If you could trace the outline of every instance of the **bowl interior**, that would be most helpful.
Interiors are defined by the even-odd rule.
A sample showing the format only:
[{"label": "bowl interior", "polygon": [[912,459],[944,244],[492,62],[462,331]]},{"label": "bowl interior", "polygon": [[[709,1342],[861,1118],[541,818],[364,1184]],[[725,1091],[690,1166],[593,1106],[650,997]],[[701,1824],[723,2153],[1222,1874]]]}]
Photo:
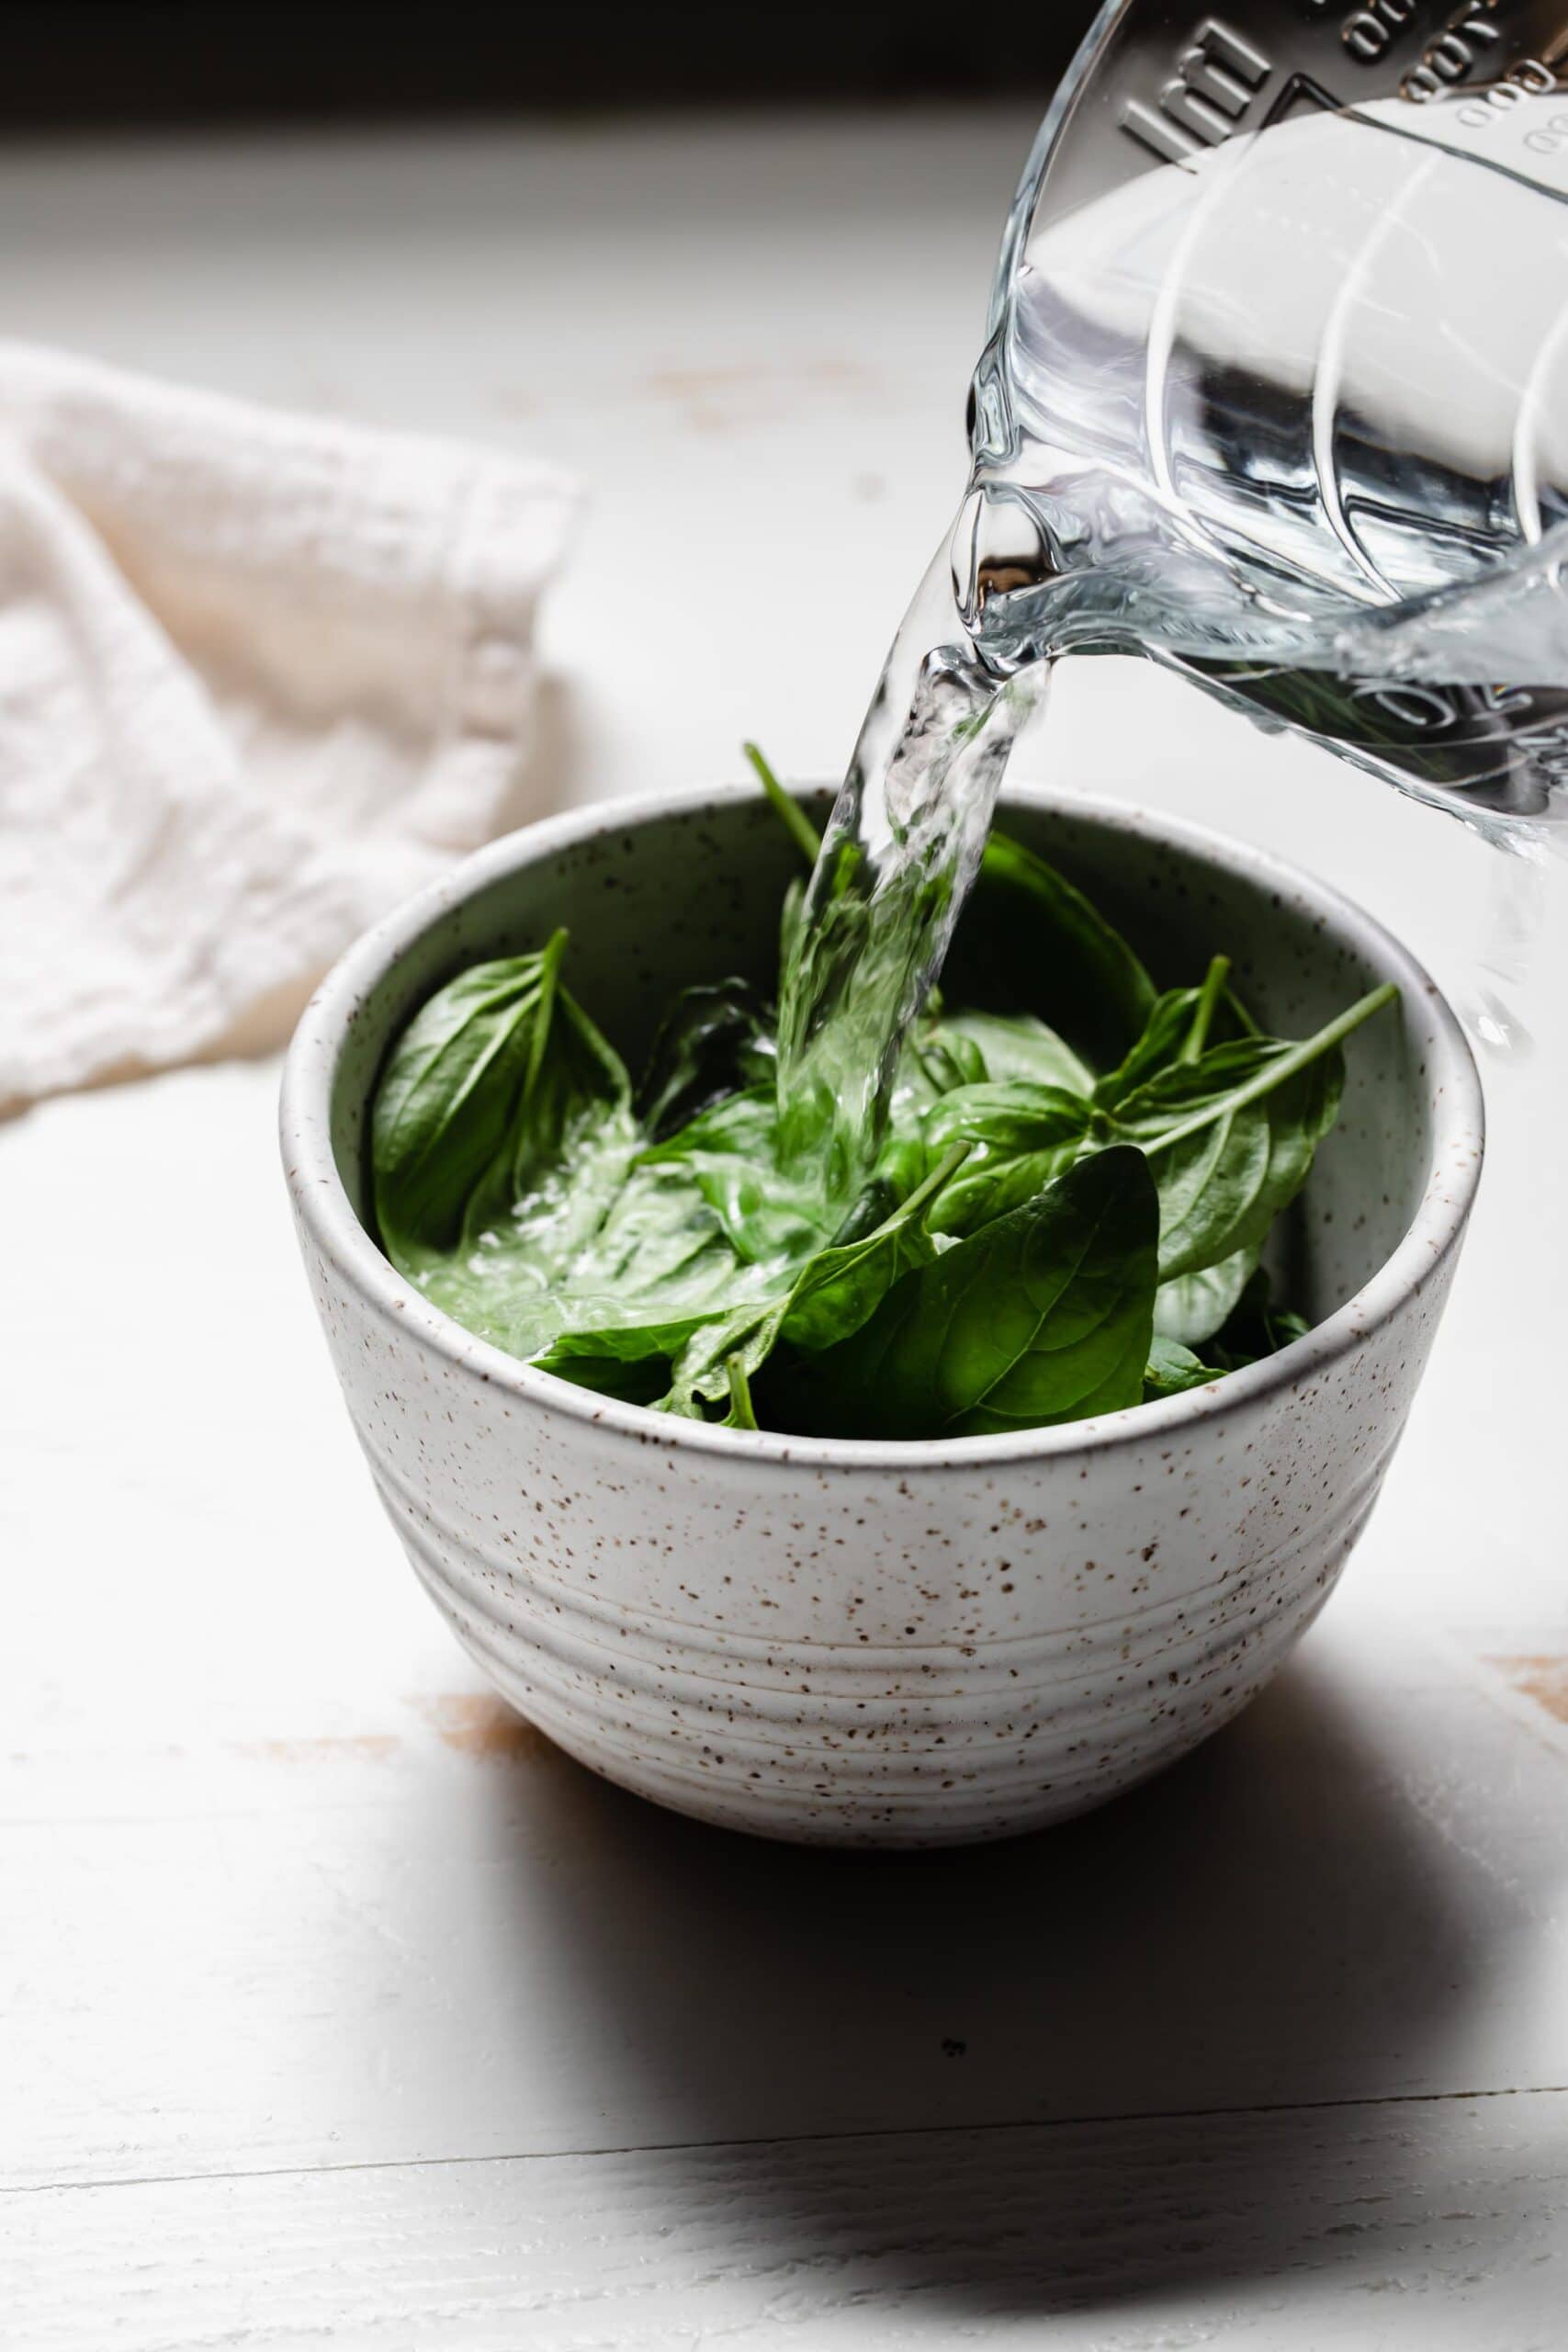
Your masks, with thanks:
[{"label": "bowl interior", "polygon": [[[750,797],[638,813],[494,876],[435,914],[359,1002],[333,1073],[331,1135],[337,1168],[356,1215],[365,1216],[367,1111],[388,1046],[431,991],[472,961],[537,947],[558,924],[570,930],[566,982],[637,1070],[667,1001],[682,986],[739,973],[770,989],[775,978],[779,903],[801,861],[765,800]],[[1304,893],[1200,842],[1140,829],[1122,816],[1008,795],[998,822],[1066,871],[1133,941],[1159,986],[1196,982],[1214,951],[1233,957],[1233,982],[1265,1028],[1285,1036],[1307,1035],[1386,978],[1408,979],[1371,927],[1340,920]],[[1408,1001],[1356,1034],[1348,1049],[1348,1079],[1340,1125],[1320,1151],[1288,1241],[1290,1290],[1319,1321],[1345,1303],[1391,1255],[1409,1227],[1428,1181],[1434,1125],[1426,1061],[1427,1006]]]}]

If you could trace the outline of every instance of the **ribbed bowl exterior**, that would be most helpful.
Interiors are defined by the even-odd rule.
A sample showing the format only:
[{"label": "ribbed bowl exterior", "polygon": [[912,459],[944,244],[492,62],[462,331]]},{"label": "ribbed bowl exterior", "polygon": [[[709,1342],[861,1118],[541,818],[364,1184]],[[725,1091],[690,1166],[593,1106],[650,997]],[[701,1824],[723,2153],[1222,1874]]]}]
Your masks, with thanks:
[{"label": "ribbed bowl exterior", "polygon": [[[824,1443],[694,1429],[551,1382],[456,1330],[395,1277],[341,1195],[329,1131],[334,1069],[376,962],[328,983],[294,1048],[284,1107],[285,1156],[316,1306],[377,1487],[417,1574],[468,1652],[513,1705],[583,1764],[658,1802],[724,1826],[789,1840],[908,1847],[998,1838],[1086,1811],[1171,1762],[1236,1713],[1272,1674],[1326,1599],[1371,1512],[1417,1385],[1448,1291],[1480,1159],[1480,1102],[1467,1049],[1429,981],[1403,962],[1412,1063],[1436,1102],[1406,1238],[1380,1273],[1306,1341],[1222,1385],[1092,1425],[942,1447]],[[1385,936],[1358,917],[1362,963]]]}]

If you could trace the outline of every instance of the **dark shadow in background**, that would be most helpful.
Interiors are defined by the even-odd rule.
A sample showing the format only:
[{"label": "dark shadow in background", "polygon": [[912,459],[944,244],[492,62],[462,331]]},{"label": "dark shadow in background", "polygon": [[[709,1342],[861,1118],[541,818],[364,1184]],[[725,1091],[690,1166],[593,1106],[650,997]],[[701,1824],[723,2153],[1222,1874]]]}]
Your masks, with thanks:
[{"label": "dark shadow in background", "polygon": [[981,37],[948,6],[827,5],[775,0],[775,5],[632,5],[630,0],[537,8],[458,0],[370,6],[167,0],[13,0],[5,11],[5,73],[0,77],[0,126],[14,130],[400,119],[647,106],[967,98],[992,95],[1043,101],[1093,15],[1092,0],[1055,0],[1009,23],[1003,38]]},{"label": "dark shadow in background", "polygon": [[[1444,2042],[1479,1996],[1491,1962],[1440,1837],[1401,1792],[1396,1761],[1320,1671],[1297,1664],[1235,1724],[1161,1780],[1084,1821],[997,1847],[921,1855],[856,1855],[771,1846],[683,1822],[595,1781],[532,1741],[486,1776],[496,1868],[516,1885],[520,2034],[529,2031],[524,1954],[552,1935],[600,2038],[594,2071],[615,2131],[677,2150],[661,2194],[719,2202],[739,2259],[769,2271],[874,2253],[878,2294],[951,2301],[955,2312],[1058,2310],[1132,2294],[1286,2273],[1368,2158],[1369,2100],[1430,2083]],[[1407,2134],[1410,2197],[1347,2229],[1377,2228],[1380,2262],[1429,2245],[1435,2185]],[[585,1866],[537,1871],[541,1808],[551,1854],[582,1853]],[[1314,2106],[1309,2126],[1269,2110]],[[1359,2250],[1317,2245],[1318,2262]]]}]

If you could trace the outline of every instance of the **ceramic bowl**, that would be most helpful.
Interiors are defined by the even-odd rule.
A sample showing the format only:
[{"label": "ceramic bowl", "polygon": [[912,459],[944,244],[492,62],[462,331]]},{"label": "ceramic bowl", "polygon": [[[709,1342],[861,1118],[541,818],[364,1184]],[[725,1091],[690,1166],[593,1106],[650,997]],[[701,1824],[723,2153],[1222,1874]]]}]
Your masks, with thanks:
[{"label": "ceramic bowl", "polygon": [[1320,1152],[1294,1229],[1292,1283],[1318,1319],[1313,1333],[1261,1364],[1168,1402],[1036,1433],[907,1445],[733,1433],[616,1404],[539,1373],[468,1335],[395,1273],[364,1226],[367,1105],[388,1046],[423,998],[468,962],[536,945],[560,922],[571,930],[570,984],[634,1065],[675,989],[737,971],[772,981],[779,902],[797,854],[761,797],[736,787],[593,808],[524,831],[480,854],[366,935],[328,978],[302,1019],[288,1064],[281,1114],[285,1164],[311,1287],[355,1430],[410,1561],[461,1643],[512,1703],[584,1765],[660,1803],[718,1824],[789,1839],[895,1847],[995,1838],[1086,1811],[1176,1759],[1247,1704],[1321,1609],[1373,1507],[1439,1321],[1478,1177],[1483,1128],[1478,1079],[1462,1032],[1430,978],[1388,933],[1327,888],[1251,850],[1155,816],[1028,790],[1009,795],[1004,822],[1081,882],[1139,945],[1157,980],[1190,979],[1217,942],[1266,1027],[1305,1035],[1374,984],[1396,979],[1402,1003],[1355,1035],[1342,1123]]}]

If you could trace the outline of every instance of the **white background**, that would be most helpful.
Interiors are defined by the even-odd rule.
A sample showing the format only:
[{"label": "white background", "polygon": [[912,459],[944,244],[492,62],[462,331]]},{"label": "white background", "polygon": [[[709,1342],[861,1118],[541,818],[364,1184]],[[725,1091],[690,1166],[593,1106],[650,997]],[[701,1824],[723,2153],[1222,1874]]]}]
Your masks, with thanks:
[{"label": "white background", "polygon": [[[1561,872],[1525,876],[1445,822],[1128,664],[1066,674],[1019,769],[1220,824],[1314,867],[1391,922],[1468,1005],[1498,988],[1531,1047],[1486,1060],[1494,1150],[1454,1303],[1386,1498],[1333,1606],[1284,1677],[1239,1724],[1152,1790],[1068,1830],[983,1853],[885,1860],[793,1854],[701,1831],[594,1783],[492,1705],[415,1589],[359,1464],[296,1264],[272,1139],[276,1066],[227,1066],[49,1105],[0,1133],[0,2343],[23,2346],[744,2347],[1036,2343],[1077,2352],[1230,2346],[1556,2352],[1568,2326],[1568,1936],[1564,1921],[1568,1645],[1562,1533],[1568,926]],[[1008,110],[372,139],[18,150],[0,162],[0,317],[8,331],[253,396],[556,453],[589,478],[593,509],[547,618],[546,783],[556,803],[736,773],[743,733],[796,776],[840,768],[888,636],[960,490],[964,399],[1001,217],[1033,122]]]}]

